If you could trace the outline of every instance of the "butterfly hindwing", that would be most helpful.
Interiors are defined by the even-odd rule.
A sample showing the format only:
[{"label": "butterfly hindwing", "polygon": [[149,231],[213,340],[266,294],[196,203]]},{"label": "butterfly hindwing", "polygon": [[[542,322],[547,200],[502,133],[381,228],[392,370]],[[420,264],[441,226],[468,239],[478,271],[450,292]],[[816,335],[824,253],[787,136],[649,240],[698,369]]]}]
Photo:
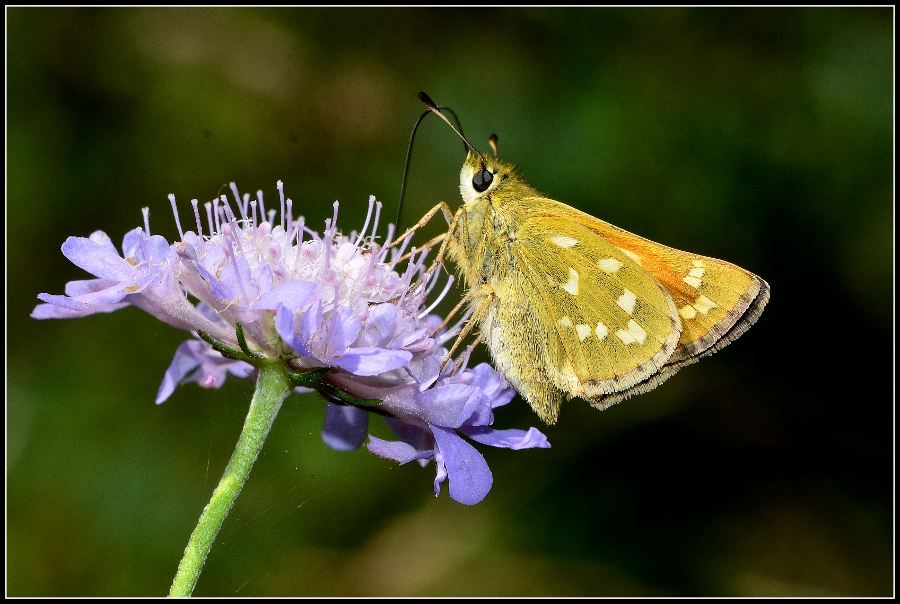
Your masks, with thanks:
[{"label": "butterfly hindwing", "polygon": [[542,308],[540,334],[547,334],[548,358],[557,360],[556,367],[548,368],[553,381],[570,396],[580,396],[587,399],[632,387],[660,369],[674,351],[680,336],[680,323],[676,309],[665,289],[626,255],[578,223],[544,215],[539,204],[533,204],[510,247],[513,263],[522,273],[527,283],[523,298]]}]

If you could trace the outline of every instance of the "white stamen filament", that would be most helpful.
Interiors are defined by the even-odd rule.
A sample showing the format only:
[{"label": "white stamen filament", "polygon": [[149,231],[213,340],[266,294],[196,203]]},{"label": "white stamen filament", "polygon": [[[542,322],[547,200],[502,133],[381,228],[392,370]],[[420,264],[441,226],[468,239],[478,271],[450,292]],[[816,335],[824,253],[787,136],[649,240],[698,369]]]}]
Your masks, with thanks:
[{"label": "white stamen filament", "polygon": [[360,243],[364,240],[365,236],[366,229],[368,228],[369,223],[372,216],[372,212],[374,204],[374,197],[370,196],[368,206],[367,214],[362,228],[359,233],[359,235],[354,243],[354,247],[359,247]]},{"label": "white stamen filament", "polygon": [[438,336],[435,339],[436,344],[441,345],[454,338],[459,333],[463,326],[469,319],[473,311],[473,307],[469,307],[459,320],[454,325]]},{"label": "white stamen filament", "polygon": [[184,235],[180,221],[180,218],[174,194],[169,194],[168,196],[172,209],[180,239],[184,239]]},{"label": "white stamen filament", "polygon": [[[283,230],[285,227],[285,222],[286,212],[284,190],[282,181],[278,180],[277,183],[277,189],[279,193],[281,210],[281,224]],[[258,193],[259,194],[263,193],[260,190]]]},{"label": "white stamen filament", "polygon": [[215,222],[215,228],[213,232],[220,232],[221,226],[219,206],[219,199],[218,197],[213,200],[213,215]]},{"label": "white stamen filament", "polygon": [[290,233],[288,233],[288,241],[292,238],[293,234],[293,230],[295,226],[292,215],[292,207],[293,203],[291,198],[286,198],[287,216],[287,224],[290,225]]},{"label": "white stamen filament", "polygon": [[266,214],[262,191],[257,191],[257,199],[259,207],[260,215],[265,218]]},{"label": "white stamen filament", "polygon": [[[418,319],[422,319],[429,315],[438,305],[447,294],[451,287],[454,282],[454,276],[450,275],[446,284],[442,292],[433,302],[428,308],[418,315]],[[436,278],[434,281],[437,282]]]},{"label": "white stamen filament", "polygon": [[233,231],[232,224],[227,224],[222,226],[221,233],[227,244],[225,250],[227,255],[233,264],[236,281],[241,293],[243,303],[246,305],[251,303],[250,299],[246,292],[237,260],[237,256],[234,249],[234,241],[240,243],[238,238]]},{"label": "white stamen filament", "polygon": [[373,243],[376,241],[377,233],[378,225],[379,227],[380,214],[383,204],[376,201],[375,210],[375,214],[374,223],[372,228],[372,232],[371,239]]},{"label": "white stamen filament", "polygon": [[[242,202],[242,198],[234,182],[230,182],[230,186],[232,193],[235,197],[236,203],[241,214],[243,220],[247,220],[246,208]],[[223,200],[225,197],[223,194]]]},{"label": "white stamen filament", "polygon": [[[392,242],[395,228],[393,224],[389,224],[387,230],[385,242]],[[387,248],[381,248],[381,249],[378,255],[378,262],[385,262],[385,257],[387,256],[388,252]]]},{"label": "white stamen filament", "polygon": [[217,232],[217,230],[213,224],[217,224],[217,221],[214,223],[212,211],[212,202],[205,202],[204,206],[206,210],[208,223],[211,236]]},{"label": "white stamen filament", "polygon": [[194,213],[197,229],[197,235],[202,239],[203,235],[201,219],[200,218],[198,205],[199,205],[198,199],[194,198],[196,199],[192,199],[191,203]]}]

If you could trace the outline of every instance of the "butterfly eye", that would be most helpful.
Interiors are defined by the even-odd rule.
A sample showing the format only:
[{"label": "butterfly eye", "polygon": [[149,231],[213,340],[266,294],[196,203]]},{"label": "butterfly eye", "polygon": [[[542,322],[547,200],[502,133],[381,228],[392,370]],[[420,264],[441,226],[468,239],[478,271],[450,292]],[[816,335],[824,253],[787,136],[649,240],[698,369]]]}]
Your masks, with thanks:
[{"label": "butterfly eye", "polygon": [[493,174],[486,169],[482,169],[474,175],[472,182],[473,187],[478,193],[483,192],[489,188],[493,180]]}]

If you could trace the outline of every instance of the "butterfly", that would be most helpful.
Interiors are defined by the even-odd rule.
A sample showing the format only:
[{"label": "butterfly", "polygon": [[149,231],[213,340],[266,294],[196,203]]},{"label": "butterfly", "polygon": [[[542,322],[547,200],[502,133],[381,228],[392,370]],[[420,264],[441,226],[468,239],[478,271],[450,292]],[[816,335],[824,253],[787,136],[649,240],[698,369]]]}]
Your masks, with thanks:
[{"label": "butterfly", "polygon": [[683,367],[717,351],[737,339],[759,318],[769,299],[770,286],[761,278],[729,262],[667,247],[621,229],[574,208],[541,195],[526,182],[516,166],[496,156],[496,136],[491,141],[495,156],[481,154],[467,141],[426,94],[419,93],[424,104],[453,128],[466,144],[469,152],[459,175],[463,205],[454,212],[444,201],[427,213],[414,229],[427,222],[440,209],[450,224],[436,258],[437,265],[448,255],[467,287],[463,302],[469,304],[471,315],[456,344],[477,325],[497,368],[545,423],[556,423],[563,400],[578,397],[601,409],[659,385]]}]

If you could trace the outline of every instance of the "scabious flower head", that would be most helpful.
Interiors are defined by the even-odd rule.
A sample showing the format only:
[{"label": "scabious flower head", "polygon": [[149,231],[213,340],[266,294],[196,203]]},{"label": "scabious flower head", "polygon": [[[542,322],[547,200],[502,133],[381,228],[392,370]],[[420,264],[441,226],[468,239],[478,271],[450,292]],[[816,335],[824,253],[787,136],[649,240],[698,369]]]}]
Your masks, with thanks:
[{"label": "scabious flower head", "polygon": [[[446,363],[444,344],[459,328],[441,332],[442,320],[423,307],[439,271],[426,272],[426,250],[403,255],[410,238],[394,249],[375,243],[381,206],[372,197],[362,231],[345,236],[337,230],[337,201],[321,235],[306,226],[303,217],[293,219],[291,199],[286,199],[279,181],[280,212],[264,207],[262,191],[255,201],[232,185],[233,200],[225,196],[204,204],[205,224],[197,200],[191,201],[197,231],[183,232],[173,195],[169,196],[181,239],[173,244],[150,232],[148,210],[144,208],[144,225],[125,234],[121,256],[107,235],[99,230],[87,238],[71,237],[61,246],[65,257],[97,278],[67,283],[64,295],[39,294],[42,303],[31,313],[34,318],[74,318],[133,305],[172,325],[198,334],[178,348],[156,397],[157,404],[166,400],[180,383],[195,382],[204,387],[221,387],[228,373],[242,378],[255,375],[254,361],[278,359],[295,382],[318,391],[329,401],[323,433],[324,442],[341,451],[359,448],[367,433],[369,411],[383,416],[400,439],[394,443],[370,436],[369,451],[397,462],[436,462],[435,494],[449,477],[451,498],[470,505],[483,500],[493,481],[483,456],[459,434],[486,445],[511,448],[550,447],[544,435],[535,430],[493,430],[493,409],[509,402],[515,393],[487,363],[467,370],[465,362]],[[450,281],[431,307],[449,290]]]}]

